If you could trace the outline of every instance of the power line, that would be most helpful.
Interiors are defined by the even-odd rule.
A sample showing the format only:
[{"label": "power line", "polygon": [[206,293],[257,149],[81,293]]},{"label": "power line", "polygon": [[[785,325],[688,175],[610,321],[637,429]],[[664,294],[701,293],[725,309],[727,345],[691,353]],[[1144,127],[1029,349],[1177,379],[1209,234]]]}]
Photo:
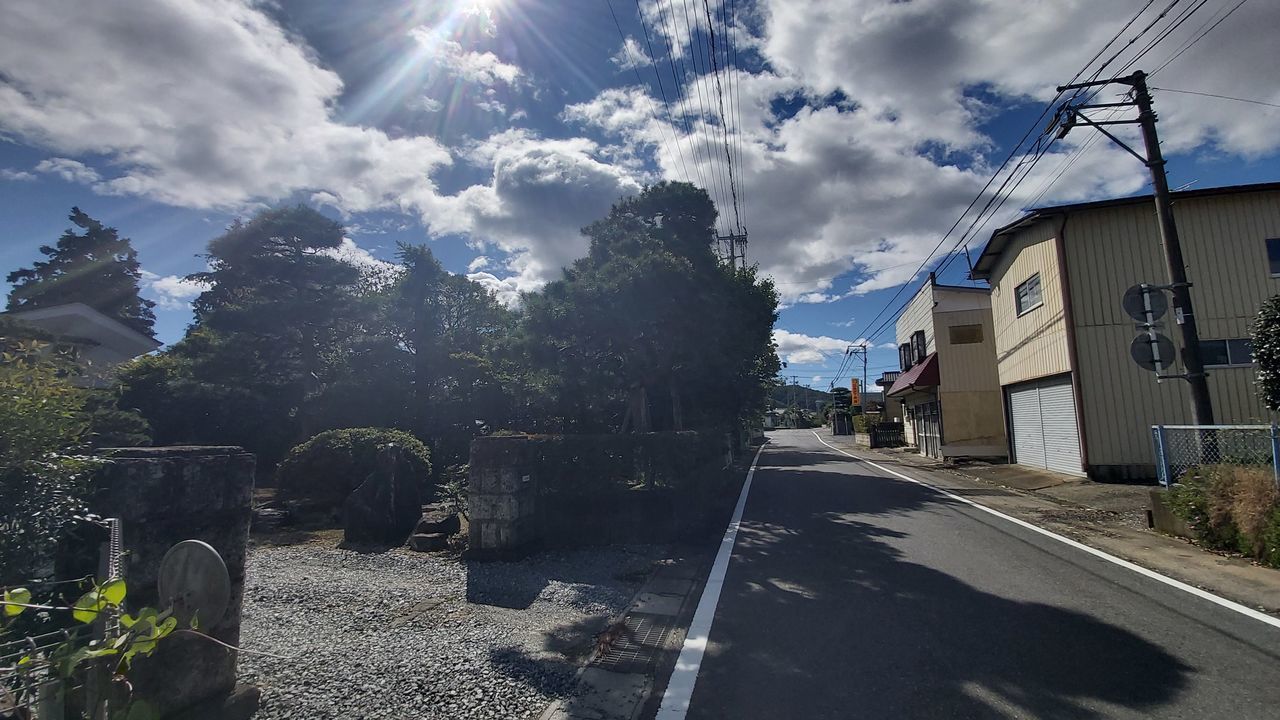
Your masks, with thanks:
[{"label": "power line", "polygon": [[1165,68],[1216,28],[1244,4],[1248,0],[1239,0],[1239,2],[1211,26],[1198,35],[1188,44],[1181,48],[1171,57],[1167,60],[1154,71],[1150,74],[1153,76]]},{"label": "power line", "polygon": [[703,0],[709,33],[710,53],[715,80],[721,128],[729,179],[729,187],[732,198],[732,206],[734,214],[735,227],[737,234],[741,234],[741,226],[736,184],[732,156],[730,152],[727,123],[725,118],[724,93],[717,54],[715,30],[713,24],[713,20],[708,0]]},{"label": "power line", "polygon": [[1160,91],[1194,95],[1222,99],[1265,106],[1277,108],[1280,108],[1280,104],[1251,99],[1241,98],[1217,94],[1186,90],[1157,87],[1151,87],[1150,89]]},{"label": "power line", "polygon": [[[700,23],[697,19],[696,11],[691,14],[689,8],[689,0],[682,0],[691,57],[691,61],[694,67],[694,81],[699,103],[699,114],[697,123],[705,141],[704,149],[707,155],[709,168],[714,188],[707,188],[714,193],[717,207],[724,207],[727,196],[723,191],[724,182],[723,173],[713,160],[710,149],[715,146],[706,124],[707,106],[704,100],[703,85],[706,81],[705,74],[699,67],[699,62],[702,58],[702,45],[695,41],[695,21],[700,32]],[[721,221],[720,213],[717,213],[717,223]],[[709,65],[704,62],[704,67]]]},{"label": "power line", "polygon": [[[651,116],[657,117],[657,113],[647,90],[646,86],[639,73],[638,67],[634,66],[632,68],[637,82],[644,95],[649,106]],[[608,6],[618,32],[623,44],[623,51],[625,56],[627,44],[627,39],[612,5],[612,0],[606,0]],[[658,144],[661,149],[665,150],[668,156],[674,163],[675,157],[670,151],[670,148],[666,146],[666,141],[662,134],[660,126],[659,133]],[[665,127],[665,122],[661,124]]]},{"label": "power line", "polygon": [[[647,26],[640,4],[640,0],[636,0],[637,11],[651,62],[663,102],[664,109],[668,118],[672,117],[670,106],[658,66],[658,62],[651,43]],[[688,170],[682,147],[679,142],[679,138],[675,136],[674,128],[672,132],[679,154],[685,177],[689,181],[692,177]],[[610,8],[612,13],[612,6],[610,1]],[[618,20],[614,15],[615,22]]]},{"label": "power line", "polygon": [[[1005,169],[1064,93],[1060,90],[1051,101],[1046,105],[1032,125],[1013,147],[1009,154],[962,213],[906,281],[900,285],[895,293],[870,322],[868,327],[875,327],[875,331],[865,335],[874,341],[907,305],[903,302],[879,327],[874,325],[894,303],[919,272],[925,268],[937,252]],[[1010,196],[1052,144],[1054,140],[1042,145],[1045,134],[1043,132],[1033,145],[1028,147],[1018,165],[1012,170],[998,189],[990,198],[948,255],[952,254],[968,236],[1024,165],[1028,168],[1009,190]],[[1153,20],[1099,67],[1094,73],[1094,78],[1147,33],[1182,0],[1173,0]],[[1087,71],[1090,65],[1108,49],[1153,3],[1148,2],[1119,30],[1107,44],[1077,71],[1069,84],[1073,83]],[[1028,166],[1026,159],[1034,153],[1034,158]],[[1003,199],[992,215],[1003,205]],[[1078,90],[1071,99],[1080,95]]]},{"label": "power line", "polygon": [[[662,23],[662,34],[668,50],[667,60],[671,70],[673,80],[677,93],[677,100],[682,106],[688,104],[687,95],[684,90],[683,80],[686,75],[683,60],[675,60],[672,42],[675,31],[668,26],[667,14],[660,2],[655,3],[659,13],[659,18]],[[690,125],[687,113],[682,111],[680,116],[685,132],[686,141],[690,144],[698,176],[700,188],[706,189],[706,181],[697,152],[699,146]],[[677,61],[680,67],[680,74],[676,74],[676,67]],[[674,18],[673,16],[671,26],[674,27]],[[671,14],[674,15],[674,7]]]}]

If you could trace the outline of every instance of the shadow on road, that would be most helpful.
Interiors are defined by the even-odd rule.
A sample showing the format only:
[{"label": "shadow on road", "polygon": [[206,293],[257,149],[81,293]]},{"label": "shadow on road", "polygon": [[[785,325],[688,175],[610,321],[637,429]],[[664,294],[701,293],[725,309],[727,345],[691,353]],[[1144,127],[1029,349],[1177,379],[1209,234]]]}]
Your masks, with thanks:
[{"label": "shadow on road", "polygon": [[[957,560],[957,553],[979,553],[993,549],[956,547],[966,541],[955,520],[932,522],[920,514],[952,514],[953,501],[913,484],[811,468],[810,452],[782,450],[767,458],[769,466],[784,470],[758,477],[739,536],[689,717],[698,717],[961,717],[1018,716],[1072,718],[1157,714],[1184,689],[1191,668],[1169,653],[1126,629],[1073,610],[991,594],[946,572],[904,558],[908,547],[913,560],[970,570],[986,585],[1017,586],[1003,580],[1000,565],[984,557]],[[1023,582],[1037,570],[1023,566],[1011,569]]]}]

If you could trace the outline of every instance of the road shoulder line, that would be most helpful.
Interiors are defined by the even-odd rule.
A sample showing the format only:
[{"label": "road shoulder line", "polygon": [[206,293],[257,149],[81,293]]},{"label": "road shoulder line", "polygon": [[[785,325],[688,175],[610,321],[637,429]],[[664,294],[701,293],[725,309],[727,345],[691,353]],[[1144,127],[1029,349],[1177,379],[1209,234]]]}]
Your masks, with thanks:
[{"label": "road shoulder line", "polygon": [[1271,616],[1110,554],[989,507],[926,482],[908,476],[867,459],[854,455],[826,442],[817,432],[812,432],[817,440],[828,448],[901,479],[926,487],[940,494],[1027,529],[1164,584],[1277,628],[1280,628],[1280,619]]},{"label": "road shoulder line", "polygon": [[683,720],[686,716],[705,650],[738,530],[757,466],[765,445],[760,445],[749,469],[732,516],[722,539],[679,655],[656,716],[657,720]]}]

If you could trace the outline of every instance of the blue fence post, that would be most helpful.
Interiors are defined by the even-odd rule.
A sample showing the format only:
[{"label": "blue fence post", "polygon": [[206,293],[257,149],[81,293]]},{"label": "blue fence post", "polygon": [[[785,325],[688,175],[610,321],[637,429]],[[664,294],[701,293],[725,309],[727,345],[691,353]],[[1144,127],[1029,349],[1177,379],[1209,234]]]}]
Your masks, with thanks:
[{"label": "blue fence post", "polygon": [[1156,453],[1158,478],[1161,485],[1167,487],[1171,484],[1170,471],[1167,452],[1166,433],[1166,428],[1162,425],[1152,426],[1153,437],[1155,444]]},{"label": "blue fence post", "polygon": [[1273,474],[1277,485],[1280,485],[1280,433],[1276,422],[1272,421],[1270,425],[1270,431],[1271,447],[1273,458]]}]

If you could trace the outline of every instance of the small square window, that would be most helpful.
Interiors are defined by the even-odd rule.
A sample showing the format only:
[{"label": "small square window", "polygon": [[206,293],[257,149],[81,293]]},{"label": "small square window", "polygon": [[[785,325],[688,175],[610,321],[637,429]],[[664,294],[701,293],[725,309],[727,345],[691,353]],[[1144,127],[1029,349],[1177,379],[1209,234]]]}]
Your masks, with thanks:
[{"label": "small square window", "polygon": [[1228,345],[1228,353],[1231,364],[1236,365],[1247,365],[1252,364],[1253,360],[1251,344],[1251,339],[1245,338],[1241,339],[1231,339],[1227,341]]},{"label": "small square window", "polygon": [[963,344],[973,344],[983,342],[983,328],[981,324],[971,324],[969,325],[958,325],[949,327],[949,336],[950,344],[954,345]]},{"label": "small square window", "polygon": [[1269,272],[1272,277],[1280,277],[1280,238],[1270,238],[1266,240],[1266,247],[1269,266]]},{"label": "small square window", "polygon": [[1038,272],[1015,288],[1015,303],[1017,315],[1022,315],[1042,305],[1043,301],[1041,281],[1039,273]]}]

